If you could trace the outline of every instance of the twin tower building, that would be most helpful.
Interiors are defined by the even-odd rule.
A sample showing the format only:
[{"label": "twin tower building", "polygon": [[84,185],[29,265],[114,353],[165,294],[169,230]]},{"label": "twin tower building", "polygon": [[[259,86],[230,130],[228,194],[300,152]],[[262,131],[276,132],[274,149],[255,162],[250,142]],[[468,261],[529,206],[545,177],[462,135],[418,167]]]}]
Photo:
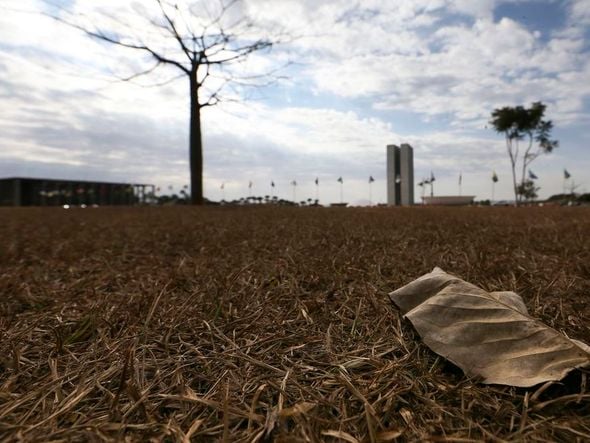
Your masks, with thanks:
[{"label": "twin tower building", "polygon": [[414,205],[414,179],[413,156],[413,148],[408,144],[401,144],[401,146],[391,145],[387,145],[387,204],[391,206],[410,205]]}]

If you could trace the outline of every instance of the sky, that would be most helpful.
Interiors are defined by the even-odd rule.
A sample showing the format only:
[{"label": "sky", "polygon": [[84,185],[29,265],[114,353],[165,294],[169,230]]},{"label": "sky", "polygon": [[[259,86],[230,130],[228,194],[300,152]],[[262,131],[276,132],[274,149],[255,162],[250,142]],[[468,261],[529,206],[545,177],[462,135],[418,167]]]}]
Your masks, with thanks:
[{"label": "sky", "polygon": [[[262,88],[239,85],[223,89],[223,102],[203,109],[204,172],[205,196],[212,200],[240,198],[249,194],[268,195],[300,200],[319,197],[322,203],[339,202],[341,189],[345,201],[355,204],[386,202],[386,145],[408,143],[413,146],[416,183],[434,173],[434,195],[474,195],[479,200],[492,198],[492,171],[496,171],[495,199],[512,199],[511,170],[503,136],[494,132],[488,122],[493,109],[543,101],[561,146],[551,154],[538,157],[532,165],[541,198],[563,192],[565,167],[578,192],[590,192],[590,0],[362,0],[242,0],[227,10],[223,18],[228,27],[242,16],[256,24],[245,38],[282,35],[282,42],[269,51],[254,54],[247,62],[229,67],[226,73],[240,77],[273,72],[277,80]],[[120,80],[154,64],[148,57],[95,40],[47,16],[51,14],[110,31],[111,35],[142,39],[172,57],[181,57],[171,38],[162,38],[149,20],[161,20],[153,0],[0,0],[0,178],[17,176],[153,183],[164,193],[176,192],[189,182],[188,153],[189,102],[188,80],[166,66],[132,81]],[[215,0],[184,1],[184,19],[194,30],[210,19]],[[221,81],[211,76],[210,88],[216,89]],[[415,185],[416,201],[420,201],[421,188]]]}]

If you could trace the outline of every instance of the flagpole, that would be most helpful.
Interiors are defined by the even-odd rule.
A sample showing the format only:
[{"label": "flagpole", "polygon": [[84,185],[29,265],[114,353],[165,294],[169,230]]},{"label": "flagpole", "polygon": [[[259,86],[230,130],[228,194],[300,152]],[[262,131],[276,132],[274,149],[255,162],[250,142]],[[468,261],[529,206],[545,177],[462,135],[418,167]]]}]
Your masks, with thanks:
[{"label": "flagpole", "polygon": [[492,202],[492,205],[495,200],[495,181],[492,181],[492,195],[491,204]]},{"label": "flagpole", "polygon": [[459,196],[463,195],[462,194],[462,171],[460,171],[459,182]]},{"label": "flagpole", "polygon": [[369,206],[372,206],[372,183],[375,181],[372,175],[370,176],[369,177],[369,181],[368,179],[369,187]]},{"label": "flagpole", "polygon": [[319,203],[319,180],[316,176],[315,184],[316,186],[316,199],[318,205]]},{"label": "flagpole", "polygon": [[343,182],[341,182],[340,185],[340,191],[341,203],[343,203]]},{"label": "flagpole", "polygon": [[431,196],[432,198],[434,194],[433,193],[433,184],[435,180],[435,178],[432,171],[431,172],[430,182],[431,188]]}]

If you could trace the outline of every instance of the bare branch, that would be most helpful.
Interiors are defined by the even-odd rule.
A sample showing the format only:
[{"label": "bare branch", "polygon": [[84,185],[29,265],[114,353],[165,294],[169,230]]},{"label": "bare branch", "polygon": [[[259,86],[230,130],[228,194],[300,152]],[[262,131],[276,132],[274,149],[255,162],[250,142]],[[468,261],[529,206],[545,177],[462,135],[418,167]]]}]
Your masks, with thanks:
[{"label": "bare branch", "polygon": [[287,76],[275,75],[279,72],[284,70],[288,67],[294,64],[293,62],[289,61],[284,64],[272,70],[260,74],[256,74],[238,77],[237,79],[242,80],[250,80],[265,79],[270,78],[276,81],[276,80],[287,79]]},{"label": "bare branch", "polygon": [[[204,84],[206,80],[210,75],[210,66],[206,64],[205,67],[205,73],[203,77],[199,80],[197,76],[197,81],[199,86]],[[199,66],[203,66],[202,64]]]},{"label": "bare branch", "polygon": [[187,75],[190,75],[190,70],[180,63],[176,61],[163,56],[158,53],[146,45],[142,44],[138,44],[126,43],[120,40],[110,37],[101,31],[99,30],[93,31],[75,23],[70,22],[58,16],[46,13],[41,13],[55,20],[69,26],[79,30],[89,36],[121,47],[143,51],[151,54],[154,59],[161,63],[175,66],[181,70]]},{"label": "bare branch", "polygon": [[219,2],[221,6],[219,14],[210,22],[209,26],[218,25],[219,25],[224,16],[229,9],[240,0],[231,0],[226,4],[222,1]]},{"label": "bare branch", "polygon": [[163,81],[146,85],[143,85],[139,84],[138,86],[145,88],[159,87],[167,85],[179,79],[184,78],[187,76],[183,73],[184,74],[179,74],[169,79]]},{"label": "bare branch", "polygon": [[199,103],[199,106],[202,108],[217,105],[221,100],[219,94],[223,88],[225,86],[223,85],[210,95],[207,101],[203,103]]},{"label": "bare branch", "polygon": [[241,59],[245,59],[249,55],[257,51],[272,47],[273,43],[269,41],[264,40],[260,40],[253,44],[237,48],[234,48],[227,51],[236,54],[222,59],[209,60],[209,56],[205,61],[201,62],[204,64],[217,65],[227,64]]},{"label": "bare branch", "polygon": [[174,22],[170,16],[166,12],[161,0],[156,0],[164,17],[167,22],[169,26],[168,30],[172,33],[173,36],[179,44],[182,50],[191,62],[194,60],[194,54],[187,48],[182,39],[176,27]]},{"label": "bare branch", "polygon": [[127,82],[137,78],[151,73],[157,69],[161,64],[161,62],[157,61],[155,65],[148,69],[138,73],[133,74],[127,77],[119,78],[121,79],[118,80]]}]

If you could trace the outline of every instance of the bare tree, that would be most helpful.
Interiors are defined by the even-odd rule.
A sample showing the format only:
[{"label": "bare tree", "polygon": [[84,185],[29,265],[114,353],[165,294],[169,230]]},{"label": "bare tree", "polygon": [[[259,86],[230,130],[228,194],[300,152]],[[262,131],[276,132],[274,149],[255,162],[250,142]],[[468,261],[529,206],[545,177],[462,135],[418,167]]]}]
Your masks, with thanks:
[{"label": "bare tree", "polygon": [[[235,65],[246,61],[252,54],[267,50],[280,41],[280,37],[261,36],[251,22],[237,10],[240,0],[224,0],[201,2],[172,3],[162,0],[152,0],[156,8],[153,14],[144,9],[148,28],[140,35],[137,29],[126,29],[127,34],[121,34],[119,25],[116,31],[97,25],[87,17],[73,14],[62,7],[59,14],[49,15],[54,19],[78,29],[91,37],[116,46],[134,51],[152,60],[152,65],[123,79],[129,81],[151,73],[161,67],[171,67],[179,73],[170,80],[185,77],[189,83],[190,105],[189,154],[191,182],[191,204],[203,204],[203,169],[202,112],[204,108],[218,104],[222,99],[222,92],[230,85],[262,86],[278,78],[275,70],[259,74],[238,73]],[[147,42],[153,33],[157,33],[167,42],[159,46]],[[105,14],[111,22],[121,24],[117,17]]]}]

